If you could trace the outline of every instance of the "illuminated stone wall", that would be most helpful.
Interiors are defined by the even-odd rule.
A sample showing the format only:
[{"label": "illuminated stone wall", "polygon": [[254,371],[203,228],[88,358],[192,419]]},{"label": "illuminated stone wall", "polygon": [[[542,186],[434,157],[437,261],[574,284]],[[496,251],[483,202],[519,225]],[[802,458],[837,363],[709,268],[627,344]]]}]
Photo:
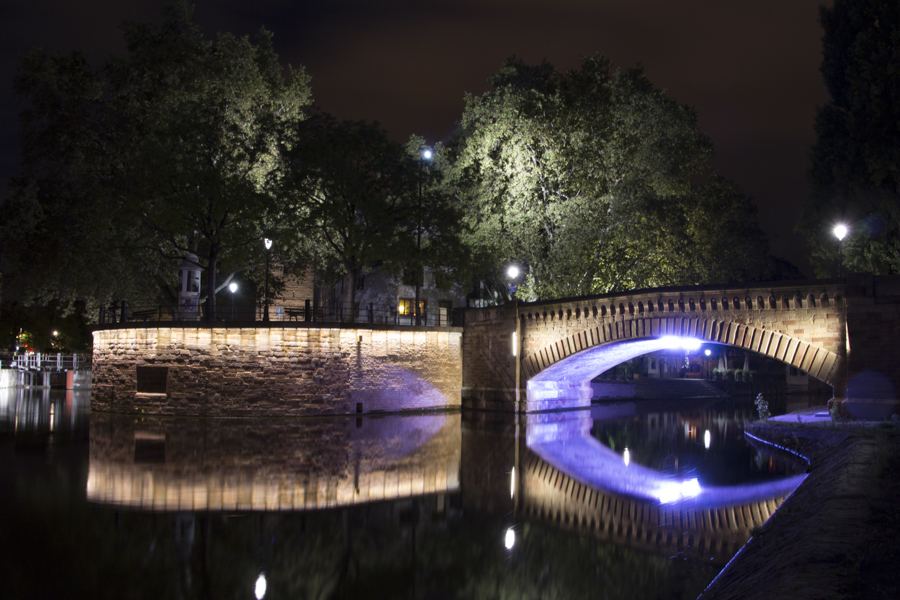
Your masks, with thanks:
[{"label": "illuminated stone wall", "polygon": [[[455,407],[461,406],[461,329],[392,327],[317,328],[286,324],[269,327],[235,328],[199,325],[176,327],[125,327],[100,329],[94,332],[92,409],[106,412],[222,416],[346,414]],[[154,382],[147,383],[147,373],[155,367]],[[145,382],[139,392],[139,371]]]},{"label": "illuminated stone wall", "polygon": [[513,354],[513,339],[512,334],[516,329],[516,313],[514,304],[510,303],[503,306],[479,309],[467,309],[465,315],[465,325],[463,371],[463,405],[469,408],[499,410],[515,410],[517,398],[516,389],[516,358]]}]

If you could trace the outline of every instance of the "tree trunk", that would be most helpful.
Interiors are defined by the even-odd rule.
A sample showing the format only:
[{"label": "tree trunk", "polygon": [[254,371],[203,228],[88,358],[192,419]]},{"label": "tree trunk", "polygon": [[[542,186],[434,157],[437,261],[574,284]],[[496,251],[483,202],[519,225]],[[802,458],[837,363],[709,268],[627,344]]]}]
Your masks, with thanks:
[{"label": "tree trunk", "polygon": [[216,280],[217,258],[218,251],[216,245],[212,245],[210,249],[207,271],[207,312],[205,321],[214,321],[216,312]]},{"label": "tree trunk", "polygon": [[349,269],[349,289],[347,290],[346,297],[350,307],[345,308],[345,315],[351,315],[351,320],[356,321],[355,303],[356,295],[357,269],[354,268]]}]

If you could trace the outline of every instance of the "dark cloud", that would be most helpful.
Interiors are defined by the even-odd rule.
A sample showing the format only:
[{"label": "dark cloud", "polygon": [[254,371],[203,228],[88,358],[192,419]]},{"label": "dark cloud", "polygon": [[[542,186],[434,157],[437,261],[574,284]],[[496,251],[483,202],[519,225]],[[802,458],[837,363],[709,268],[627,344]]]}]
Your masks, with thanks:
[{"label": "dark cloud", "polygon": [[[599,0],[474,0],[416,1],[410,0],[226,1],[198,0],[196,19],[210,35],[222,29],[248,35],[263,25],[275,33],[276,46],[284,61],[305,67],[312,76],[314,98],[322,108],[340,117],[377,120],[398,140],[418,134],[433,142],[448,138],[461,112],[465,93],[480,94],[488,88],[486,79],[512,54],[532,63],[547,60],[562,70],[576,67],[581,56],[603,53],[624,69],[641,63],[654,84],[667,89],[673,98],[698,110],[700,127],[717,145],[717,166],[758,202],[762,224],[772,238],[772,250],[807,270],[804,249],[791,232],[806,190],[807,149],[814,139],[812,126],[815,106],[828,100],[818,70],[821,58],[818,7],[822,0],[760,0],[750,3],[697,0],[676,3],[666,0],[603,1]],[[164,1],[34,0],[0,7],[0,175],[5,180],[16,170],[16,111],[10,83],[21,55],[35,45],[54,51],[82,50],[95,62],[123,51],[119,24],[124,20],[147,21],[156,17]]]}]

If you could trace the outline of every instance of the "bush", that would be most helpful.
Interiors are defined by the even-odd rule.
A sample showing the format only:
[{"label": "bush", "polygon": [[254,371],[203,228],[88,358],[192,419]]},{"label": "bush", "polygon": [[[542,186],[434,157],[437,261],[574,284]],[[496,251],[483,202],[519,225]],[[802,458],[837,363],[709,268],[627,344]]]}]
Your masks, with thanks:
[{"label": "bush", "polygon": [[759,393],[756,398],[755,403],[761,420],[768,420],[771,416],[769,409],[768,403],[765,399],[762,393]]}]

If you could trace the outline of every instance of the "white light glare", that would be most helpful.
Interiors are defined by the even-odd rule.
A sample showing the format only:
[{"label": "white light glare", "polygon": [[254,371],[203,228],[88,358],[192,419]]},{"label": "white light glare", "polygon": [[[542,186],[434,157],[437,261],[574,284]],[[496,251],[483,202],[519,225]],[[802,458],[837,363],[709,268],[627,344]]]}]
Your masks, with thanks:
[{"label": "white light glare", "polygon": [[264,245],[267,251],[268,250],[271,248],[273,241],[267,238],[264,238]]},{"label": "white light glare", "polygon": [[711,355],[711,351],[710,349],[706,349],[704,352],[705,356],[709,357]]},{"label": "white light glare", "polygon": [[230,293],[234,293],[236,292],[238,288],[238,284],[234,282],[233,282],[229,284],[229,290],[232,292]]},{"label": "white light glare", "polygon": [[685,350],[698,350],[701,345],[701,341],[690,337],[670,336],[666,336],[660,339],[667,345],[665,347],[670,349],[681,348]]},{"label": "white light glare", "polygon": [[833,232],[835,236],[840,241],[842,241],[848,232],[848,228],[843,224],[839,224],[834,227]]},{"label": "white light glare", "polygon": [[423,158],[426,160],[430,160],[432,157],[432,151],[429,149],[425,149],[422,153]]},{"label": "white light glare", "polygon": [[514,465],[512,468],[511,475],[510,494],[512,499],[514,497],[515,489],[515,468]]},{"label": "white light glare", "polygon": [[627,466],[630,464],[630,453],[628,449],[629,448],[625,448],[623,455],[624,464]]},{"label": "white light glare", "polygon": [[261,600],[264,596],[267,588],[267,584],[265,576],[261,573],[256,581],[254,593],[257,600]]},{"label": "white light glare", "polygon": [[512,336],[512,354],[514,357],[517,356],[517,349],[518,345],[517,338],[517,333],[513,331]]},{"label": "white light glare", "polygon": [[519,270],[517,266],[513,265],[508,268],[507,273],[507,274],[510,279],[514,279],[518,277],[520,271]]},{"label": "white light glare", "polygon": [[513,529],[509,528],[506,532],[505,537],[505,546],[507,550],[511,550],[515,543],[515,534]]},{"label": "white light glare", "polygon": [[661,503],[673,503],[683,499],[695,497],[700,494],[701,490],[698,480],[696,478],[679,483],[675,482],[669,482],[665,483],[656,491],[656,495],[659,499]]},{"label": "white light glare", "polygon": [[709,430],[706,430],[704,436],[704,444],[706,449],[710,449],[711,439],[711,435]]}]

